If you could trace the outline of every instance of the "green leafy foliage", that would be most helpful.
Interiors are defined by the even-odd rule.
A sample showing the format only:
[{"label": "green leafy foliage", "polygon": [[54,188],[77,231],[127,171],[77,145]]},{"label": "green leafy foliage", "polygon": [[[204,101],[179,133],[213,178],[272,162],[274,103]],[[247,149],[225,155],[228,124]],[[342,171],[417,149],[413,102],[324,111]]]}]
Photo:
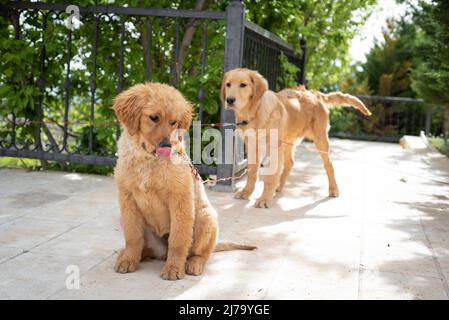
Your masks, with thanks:
[{"label": "green leafy foliage", "polygon": [[411,87],[411,70],[413,58],[413,51],[416,35],[415,25],[404,18],[398,21],[387,19],[387,28],[383,33],[383,41],[375,43],[374,47],[367,54],[365,63],[353,66],[349,76],[340,83],[342,90],[349,91],[357,94],[387,96],[415,97],[415,94]]},{"label": "green leafy foliage", "polygon": [[289,62],[287,56],[285,56],[282,52],[280,56],[280,61],[282,73],[282,75],[278,80],[278,85],[280,88],[293,87],[297,86],[297,83],[296,76],[299,71],[299,68],[295,65]]},{"label": "green leafy foliage", "polygon": [[443,154],[445,154],[448,158],[449,156],[449,139],[442,137],[433,137],[429,138],[430,143],[439,151]]},{"label": "green leafy foliage", "polygon": [[371,11],[377,0],[323,0],[319,1],[311,0],[283,1],[261,0],[245,1],[248,18],[253,22],[274,33],[289,43],[293,44],[298,51],[300,51],[299,44],[300,37],[304,38],[307,42],[306,70],[309,87],[315,89],[332,85],[340,81],[342,72],[346,72],[350,62],[350,57],[348,52],[352,39]]},{"label": "green leafy foliage", "polygon": [[431,103],[437,104],[445,106],[444,126],[443,130],[446,135],[449,135],[449,34],[449,2],[444,0],[434,0],[430,1],[420,1],[420,9],[414,11],[414,21],[417,25],[419,29],[415,54],[416,63],[413,69],[412,76],[413,81],[412,86],[419,96]]},{"label": "green leafy foliage", "polygon": [[[366,62],[352,66],[350,73],[340,84],[341,90],[355,94],[365,95],[407,97],[414,98],[418,96],[412,85],[412,70],[421,64],[416,58],[417,39],[419,32],[414,21],[407,16],[396,21],[391,19],[387,20],[387,27],[383,34],[383,41],[376,43],[366,56]],[[379,102],[373,101],[369,107],[373,110],[373,114],[367,122],[354,121],[352,126],[349,126],[349,131],[355,131],[360,130],[368,134],[373,134],[383,136],[399,136],[403,134],[419,134],[419,130],[423,128],[424,120],[426,116],[427,107],[423,105],[402,104],[389,102]],[[442,123],[441,109],[435,106],[432,121],[432,129],[438,134]],[[338,121],[339,117],[334,115],[336,111],[331,109],[332,119]],[[346,120],[345,125],[348,125]]]}]

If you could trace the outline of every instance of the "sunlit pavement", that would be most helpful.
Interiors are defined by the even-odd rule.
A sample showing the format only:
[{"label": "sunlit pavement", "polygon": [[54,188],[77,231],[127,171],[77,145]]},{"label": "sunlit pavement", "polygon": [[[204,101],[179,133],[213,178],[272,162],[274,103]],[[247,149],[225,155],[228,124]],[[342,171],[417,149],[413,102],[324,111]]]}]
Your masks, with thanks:
[{"label": "sunlit pavement", "polygon": [[[221,239],[258,245],[258,249],[252,252],[240,251],[213,253],[203,276],[189,276],[177,282],[163,281],[159,276],[163,261],[144,261],[137,272],[130,274],[116,274],[113,269],[118,250],[123,246],[115,186],[112,177],[56,172],[31,172],[15,169],[0,169],[0,299],[340,299],[449,299],[449,160],[430,150],[403,150],[399,145],[334,139],[331,143],[333,160],[341,197],[334,199],[327,198],[327,179],[319,156],[305,148],[298,147],[295,166],[283,194],[278,195],[271,209],[257,209],[252,206],[261,191],[261,182],[250,201],[233,199],[232,194],[208,191],[211,202],[219,212]],[[78,267],[80,276],[80,288],[75,289],[72,281]]]}]

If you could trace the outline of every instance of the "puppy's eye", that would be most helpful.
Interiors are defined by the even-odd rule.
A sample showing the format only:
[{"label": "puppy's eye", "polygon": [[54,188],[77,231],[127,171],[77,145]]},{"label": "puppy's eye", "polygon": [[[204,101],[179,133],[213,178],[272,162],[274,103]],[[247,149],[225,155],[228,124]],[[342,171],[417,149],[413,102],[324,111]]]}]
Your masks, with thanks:
[{"label": "puppy's eye", "polygon": [[248,85],[244,83],[241,83],[240,86],[242,88],[246,87]]},{"label": "puppy's eye", "polygon": [[148,117],[154,122],[157,123],[160,121],[160,117],[157,115],[153,115],[151,116]]},{"label": "puppy's eye", "polygon": [[175,120],[173,121],[172,122],[171,120],[170,125],[173,126],[177,124],[177,121]]},{"label": "puppy's eye", "polygon": [[226,86],[229,87],[232,85],[230,83],[226,83]]}]

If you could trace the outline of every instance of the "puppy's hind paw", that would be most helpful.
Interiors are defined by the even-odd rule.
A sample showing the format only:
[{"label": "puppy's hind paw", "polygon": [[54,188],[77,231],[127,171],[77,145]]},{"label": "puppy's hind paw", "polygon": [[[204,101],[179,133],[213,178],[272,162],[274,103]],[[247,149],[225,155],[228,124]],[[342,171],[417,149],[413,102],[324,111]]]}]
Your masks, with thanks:
[{"label": "puppy's hind paw", "polygon": [[272,199],[268,199],[263,197],[260,197],[260,198],[256,200],[255,207],[258,208],[269,208],[271,207]]},{"label": "puppy's hind paw", "polygon": [[247,191],[246,189],[243,189],[238,191],[234,194],[234,198],[239,199],[248,199],[250,196],[252,192]]},{"label": "puppy's hind paw", "polygon": [[329,197],[339,197],[339,192],[338,188],[331,188],[333,189],[329,189]]},{"label": "puppy's hind paw", "polygon": [[276,193],[282,193],[283,191],[283,186],[279,186],[276,190]]}]

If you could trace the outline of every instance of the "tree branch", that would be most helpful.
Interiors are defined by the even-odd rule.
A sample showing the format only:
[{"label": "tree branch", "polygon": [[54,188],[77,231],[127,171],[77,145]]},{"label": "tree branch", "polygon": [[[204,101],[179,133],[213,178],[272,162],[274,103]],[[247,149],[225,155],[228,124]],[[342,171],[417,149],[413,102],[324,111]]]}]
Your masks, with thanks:
[{"label": "tree branch", "polygon": [[[188,23],[183,38],[180,48],[177,64],[176,63],[177,68],[176,73],[177,71],[177,79],[179,79],[184,64],[186,59],[191,42],[198,25],[198,20],[191,19]],[[204,6],[205,6],[206,0],[197,0],[195,6],[194,10],[203,10]]]}]

